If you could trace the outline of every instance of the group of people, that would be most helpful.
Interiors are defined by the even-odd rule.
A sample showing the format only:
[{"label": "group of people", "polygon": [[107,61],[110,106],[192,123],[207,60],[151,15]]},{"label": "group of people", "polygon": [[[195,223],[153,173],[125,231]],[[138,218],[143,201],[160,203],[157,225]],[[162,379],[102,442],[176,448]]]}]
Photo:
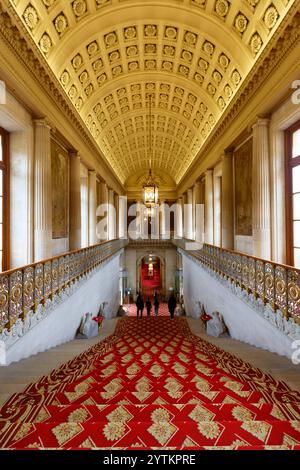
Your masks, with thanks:
[{"label": "group of people", "polygon": [[[143,311],[146,305],[147,316],[151,315],[152,304],[150,299],[148,296],[146,302],[144,302],[143,294],[139,293],[136,300],[137,313],[137,317],[142,317],[143,315]],[[174,293],[171,293],[171,294],[168,300],[168,308],[170,315],[171,318],[174,318],[174,313],[176,308],[177,302]],[[155,293],[154,296],[153,303],[155,316],[158,316],[159,310],[159,302],[157,293]]]}]

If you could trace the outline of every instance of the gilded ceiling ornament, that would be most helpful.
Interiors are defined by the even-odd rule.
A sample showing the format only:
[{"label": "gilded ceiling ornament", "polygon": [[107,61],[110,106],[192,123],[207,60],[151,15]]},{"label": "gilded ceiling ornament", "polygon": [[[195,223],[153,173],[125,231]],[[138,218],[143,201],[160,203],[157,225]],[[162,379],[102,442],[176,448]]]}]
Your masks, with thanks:
[{"label": "gilded ceiling ornament", "polygon": [[156,52],[156,44],[145,44],[145,49],[144,47],[145,53],[146,54],[155,54]]},{"label": "gilded ceiling ornament", "polygon": [[182,50],[181,57],[184,60],[190,63],[191,63],[192,59],[193,59],[193,55],[190,51],[184,50]]},{"label": "gilded ceiling ornament", "polygon": [[156,37],[157,35],[157,26],[155,25],[145,25],[144,30],[144,35],[147,37]]},{"label": "gilded ceiling ornament", "polygon": [[44,33],[41,38],[39,42],[39,45],[42,52],[46,54],[49,52],[52,46],[52,41],[50,37],[47,33]]},{"label": "gilded ceiling ornament", "polygon": [[165,38],[171,40],[175,40],[177,37],[177,28],[171,26],[167,26],[165,29]]},{"label": "gilded ceiling ornament", "polygon": [[54,4],[55,0],[42,0],[44,5],[48,8],[52,6]]},{"label": "gilded ceiling ornament", "polygon": [[96,107],[95,105],[93,109],[96,115],[98,115],[101,111],[102,107],[101,109],[101,104],[99,103],[97,103]]},{"label": "gilded ceiling ornament", "polygon": [[187,45],[191,47],[193,47],[195,46],[197,41],[198,35],[187,30],[184,36],[184,40]]},{"label": "gilded ceiling ornament", "polygon": [[217,90],[216,91],[216,87],[214,87],[210,82],[207,86],[207,90],[210,95],[214,96]]},{"label": "gilded ceiling ornament", "polygon": [[215,69],[212,75],[213,78],[216,83],[219,84],[221,81],[223,77],[222,76],[220,72],[216,70]]},{"label": "gilded ceiling ornament", "polygon": [[130,63],[129,61],[128,66],[129,71],[135,71],[139,69],[139,62],[135,61],[131,62]]},{"label": "gilded ceiling ornament", "polygon": [[75,68],[75,71],[79,69],[83,63],[82,55],[78,54],[72,59],[72,63],[74,70]]},{"label": "gilded ceiling ornament", "polygon": [[120,59],[120,54],[119,50],[116,50],[112,52],[109,55],[109,61],[112,62],[116,61],[116,60]]},{"label": "gilded ceiling ornament", "polygon": [[38,14],[35,8],[30,4],[26,7],[26,8],[23,14],[23,16],[26,26],[31,30],[33,30],[36,26],[39,20]]},{"label": "gilded ceiling ornament", "polygon": [[228,98],[229,98],[232,96],[232,92],[233,93],[231,88],[230,85],[227,84],[224,89],[225,96]]},{"label": "gilded ceiling ornament", "polygon": [[217,0],[215,6],[215,10],[218,15],[225,18],[228,13],[230,4],[229,3],[227,0]]},{"label": "gilded ceiling ornament", "polygon": [[255,8],[260,1],[261,0],[247,0],[250,6],[254,7]]},{"label": "gilded ceiling ornament", "polygon": [[100,70],[103,66],[103,62],[102,59],[97,59],[97,60],[93,62],[92,66],[94,71],[96,72]]},{"label": "gilded ceiling ornament", "polygon": [[60,80],[63,86],[66,87],[68,84],[70,80],[70,75],[68,71],[66,70],[65,69],[61,75]]},{"label": "gilded ceiling ornament", "polygon": [[199,68],[203,71],[206,71],[208,68],[208,64],[209,66],[208,62],[201,58],[200,58],[198,62],[198,64]]},{"label": "gilded ceiling ornament", "polygon": [[82,16],[87,10],[86,0],[75,0],[72,5],[74,13],[78,17]]},{"label": "gilded ceiling ornament", "polygon": [[236,17],[234,23],[235,27],[240,34],[244,33],[246,29],[248,24],[248,20],[245,15],[240,12]]},{"label": "gilded ceiling ornament", "polygon": [[193,110],[193,106],[189,103],[186,103],[185,107],[186,111],[190,112],[190,114]]},{"label": "gilded ceiling ornament", "polygon": [[207,41],[205,41],[202,47],[203,51],[209,55],[211,56],[213,54],[215,47],[211,42]]},{"label": "gilded ceiling ornament", "polygon": [[88,97],[93,93],[94,89],[93,85],[91,84],[89,84],[84,90],[87,97]]},{"label": "gilded ceiling ornament", "polygon": [[[141,85],[139,84],[135,84],[131,85],[131,91],[133,92],[137,92],[141,91]],[[124,90],[126,91],[125,88]]]},{"label": "gilded ceiling ornament", "polygon": [[240,83],[241,79],[241,76],[239,72],[235,69],[232,73],[231,77],[233,82],[235,85],[236,86]]},{"label": "gilded ceiling ornament", "polygon": [[226,70],[229,65],[230,61],[228,57],[224,54],[222,53],[219,57],[218,61],[221,66]]},{"label": "gilded ceiling ornament", "polygon": [[87,70],[85,70],[79,75],[79,79],[81,83],[84,83],[89,77]]},{"label": "gilded ceiling ornament", "polygon": [[169,93],[171,89],[170,85],[163,83],[160,86],[160,90],[166,93]]},{"label": "gilded ceiling ornament", "polygon": [[196,117],[200,122],[202,121],[204,117],[203,114],[202,114],[198,111],[197,110]]},{"label": "gilded ceiling ornament", "polygon": [[208,120],[209,118],[209,123],[212,125],[216,124],[215,123],[215,119],[213,115],[214,114],[210,114]]},{"label": "gilded ceiling ornament", "polygon": [[88,54],[90,57],[97,53],[99,49],[99,47],[97,41],[94,41],[90,43],[87,46],[87,50]]},{"label": "gilded ceiling ornament", "polygon": [[201,74],[197,73],[195,73],[194,78],[194,80],[198,83],[202,84],[204,80],[204,78]]},{"label": "gilded ceiling ornament", "polygon": [[61,35],[66,30],[68,26],[68,22],[66,16],[62,12],[55,18],[54,23],[54,25],[57,32]]},{"label": "gilded ceiling ornament", "polygon": [[271,5],[266,11],[264,17],[264,22],[268,29],[272,29],[275,25],[278,19],[279,15],[279,14],[275,6],[273,5]]},{"label": "gilded ceiling ornament", "polygon": [[136,38],[137,34],[136,28],[133,26],[125,28],[124,29],[124,38],[128,40],[132,40],[132,39]]},{"label": "gilded ceiling ornament", "polygon": [[175,47],[167,45],[165,46],[164,46],[163,50],[163,54],[168,56],[173,57],[175,54]]},{"label": "gilded ceiling ornament", "polygon": [[73,86],[72,84],[72,86],[69,91],[69,93],[68,93],[70,98],[73,99],[74,99],[77,93],[77,89],[74,84]]},{"label": "gilded ceiling ornament", "polygon": [[114,95],[110,94],[108,95],[104,98],[104,100],[106,105],[110,103],[111,102],[113,102],[113,96]]},{"label": "gilded ceiling ornament", "polygon": [[101,75],[97,77],[97,81],[100,86],[107,80],[107,76],[106,73],[105,73],[101,74]]},{"label": "gilded ceiling ornament", "polygon": [[146,60],[145,63],[145,68],[148,69],[155,69],[156,67],[156,60]]},{"label": "gilded ceiling ornament", "polygon": [[162,69],[168,71],[172,71],[173,69],[173,63],[169,61],[163,61],[162,64]]},{"label": "gilded ceiling ornament", "polygon": [[186,76],[188,76],[189,72],[189,68],[185,66],[181,65],[180,65],[178,69],[178,72],[183,75]]},{"label": "gilded ceiling ornament", "polygon": [[184,91],[183,89],[179,87],[175,87],[175,88],[174,92],[180,96],[183,96],[184,92]]},{"label": "gilded ceiling ornament", "polygon": [[194,126],[198,129],[200,125],[200,122],[195,119],[193,121]]},{"label": "gilded ceiling ornament", "polygon": [[106,47],[111,47],[117,44],[118,41],[116,32],[110,32],[104,36],[104,40],[106,45]]},{"label": "gilded ceiling ornament", "polygon": [[191,0],[191,3],[198,6],[203,7],[205,7],[206,1],[207,0]]},{"label": "gilded ceiling ornament", "polygon": [[133,57],[137,55],[138,54],[138,50],[137,46],[133,45],[135,46],[130,46],[126,48],[126,53],[128,57]]},{"label": "gilded ceiling ornament", "polygon": [[119,65],[113,68],[112,69],[112,74],[114,77],[119,76],[122,72],[122,67],[123,66]]},{"label": "gilded ceiling ornament", "polygon": [[254,33],[251,38],[250,43],[250,47],[253,54],[256,55],[259,51],[261,48],[263,43],[261,38],[259,34],[258,33]]}]

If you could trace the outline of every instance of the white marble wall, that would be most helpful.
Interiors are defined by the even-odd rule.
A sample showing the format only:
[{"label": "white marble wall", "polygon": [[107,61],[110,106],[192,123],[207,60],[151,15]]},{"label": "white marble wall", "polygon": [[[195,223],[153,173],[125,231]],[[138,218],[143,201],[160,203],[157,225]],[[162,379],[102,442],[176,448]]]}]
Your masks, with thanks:
[{"label": "white marble wall", "polygon": [[199,318],[199,300],[204,304],[205,310],[208,314],[214,311],[219,311],[223,316],[226,324],[230,332],[230,336],[236,339],[250,344],[257,347],[286,356],[290,359],[293,351],[291,347],[293,340],[281,332],[274,326],[266,320],[248,305],[234,295],[232,292],[211,276],[203,269],[185,255],[183,255],[183,281],[184,299],[187,315],[195,318]]}]

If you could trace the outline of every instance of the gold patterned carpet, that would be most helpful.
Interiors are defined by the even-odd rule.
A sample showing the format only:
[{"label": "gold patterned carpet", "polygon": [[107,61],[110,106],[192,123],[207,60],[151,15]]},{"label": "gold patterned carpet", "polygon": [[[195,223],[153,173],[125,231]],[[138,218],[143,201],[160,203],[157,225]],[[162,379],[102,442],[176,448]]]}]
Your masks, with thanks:
[{"label": "gold patterned carpet", "polygon": [[114,334],[77,357],[29,386],[21,393],[13,395],[0,410],[0,449],[206,449],[300,449],[300,392],[291,391],[284,382],[278,381],[227,352],[192,334],[185,319],[181,318],[154,317],[134,318],[130,317],[119,320]]}]

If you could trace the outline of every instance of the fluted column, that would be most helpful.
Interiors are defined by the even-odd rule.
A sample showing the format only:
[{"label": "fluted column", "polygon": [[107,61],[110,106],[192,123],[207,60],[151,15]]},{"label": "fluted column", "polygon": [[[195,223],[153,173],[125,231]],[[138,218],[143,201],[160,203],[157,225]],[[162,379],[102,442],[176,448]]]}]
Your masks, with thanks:
[{"label": "fluted column", "polygon": [[184,198],[180,197],[177,199],[176,212],[176,217],[175,222],[176,220],[175,230],[175,234],[176,238],[182,238],[183,236],[183,199]]},{"label": "fluted column", "polygon": [[271,253],[271,244],[270,219],[271,215],[270,206],[270,189],[269,146],[269,120],[259,118],[253,128],[253,254],[258,257],[270,259]]},{"label": "fluted column", "polygon": [[183,208],[182,214],[183,212],[183,236],[184,238],[188,238],[188,232],[187,215],[187,211],[186,207],[187,203],[187,193],[184,193],[182,197],[183,204],[182,208]]},{"label": "fluted column", "polygon": [[201,183],[200,181],[196,181],[194,187],[193,196],[194,194],[194,220],[195,240],[199,242],[202,241],[202,235],[204,230],[203,223],[204,225],[204,220],[203,205],[201,199]]},{"label": "fluted column", "polygon": [[165,204],[165,200],[161,199],[160,204],[160,238],[165,238],[166,234],[166,223]]},{"label": "fluted column", "polygon": [[108,193],[108,201],[109,205],[108,210],[108,222],[109,240],[111,240],[115,239],[116,235],[115,228],[116,217],[115,216],[115,209],[114,190],[109,188]]},{"label": "fluted column", "polygon": [[213,238],[214,234],[213,227],[214,229],[213,218],[213,171],[208,169],[205,173],[205,242],[213,245]]},{"label": "fluted column", "polygon": [[221,209],[222,213],[221,215],[222,235],[221,242],[223,248],[232,249],[234,248],[234,218],[233,195],[233,150],[227,150],[222,158],[222,198]]},{"label": "fluted column", "polygon": [[99,193],[100,197],[99,204],[97,210],[97,237],[98,241],[104,241],[108,240],[108,189],[107,185],[104,181],[100,181],[100,189]]},{"label": "fluted column", "polygon": [[72,153],[74,154],[70,154],[70,223],[69,221],[70,228],[70,234],[69,238],[70,250],[75,250],[81,248],[81,177],[80,158],[77,153]]},{"label": "fluted column", "polygon": [[36,261],[48,258],[52,256],[52,198],[51,175],[51,157],[50,134],[50,127],[44,119],[34,120],[35,134],[35,143],[34,152],[35,172],[34,195],[34,260]]},{"label": "fluted column", "polygon": [[120,196],[119,199],[119,232],[118,234],[119,238],[126,238],[127,236],[127,197],[125,196]]},{"label": "fluted column", "polygon": [[90,170],[88,174],[89,178],[89,184],[88,182],[89,190],[89,246],[93,245],[97,243],[96,230],[97,218],[96,214],[97,206],[97,188],[96,171]]},{"label": "fluted column", "polygon": [[119,196],[116,192],[114,195],[114,199],[115,215],[115,238],[119,238]]},{"label": "fluted column", "polygon": [[189,240],[193,239],[193,191],[190,187],[187,192],[187,203],[185,207],[185,215],[187,227],[187,237]]}]

